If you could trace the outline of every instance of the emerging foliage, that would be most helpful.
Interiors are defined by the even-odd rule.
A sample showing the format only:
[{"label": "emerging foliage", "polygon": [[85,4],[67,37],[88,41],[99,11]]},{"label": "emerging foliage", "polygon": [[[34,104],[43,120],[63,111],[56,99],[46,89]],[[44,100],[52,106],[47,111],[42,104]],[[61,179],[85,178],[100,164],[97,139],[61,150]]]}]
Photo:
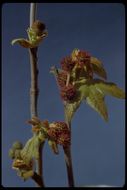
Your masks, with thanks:
[{"label": "emerging foliage", "polygon": [[100,114],[105,121],[108,121],[108,114],[105,102],[105,97],[106,95],[110,95],[114,97],[123,99],[125,98],[125,94],[123,90],[118,87],[115,83],[107,82],[103,80],[99,79],[94,79],[94,74],[95,74],[102,78],[106,80],[107,79],[107,75],[101,61],[94,57],[91,57],[90,54],[84,51],[78,49],[74,49],[70,56],[67,57],[63,59],[61,63],[61,68],[63,69],[57,69],[56,67],[52,67],[51,71],[55,76],[60,92],[61,97],[63,101],[65,109],[65,113],[66,121],[70,122],[72,119],[75,113],[83,101],[85,100],[87,104]]},{"label": "emerging foliage", "polygon": [[39,150],[38,152],[40,143],[38,136],[36,135],[34,136],[30,139],[29,139],[24,147],[21,152],[22,157],[25,162],[28,163],[34,158],[34,159],[38,159],[39,157]]},{"label": "emerging foliage", "polygon": [[26,180],[30,177],[32,177],[34,173],[34,169],[35,161],[39,159],[39,150],[40,144],[45,142],[45,140],[47,140],[49,145],[54,153],[57,154],[59,153],[58,146],[59,145],[65,147],[69,145],[70,145],[70,130],[65,122],[58,121],[52,122],[50,123],[46,120],[41,121],[39,118],[35,117],[34,117],[30,120],[26,122],[32,125],[32,127],[33,137],[28,140],[24,146],[19,142],[18,141],[14,143],[13,143],[12,147],[9,151],[9,155],[12,160],[13,158],[13,161],[12,168],[18,171],[18,175],[24,179],[25,180]]},{"label": "emerging foliage", "polygon": [[27,30],[28,38],[29,38],[28,40],[23,38],[20,38],[12,40],[11,44],[14,45],[16,43],[17,43],[23,47],[26,48],[36,48],[42,41],[47,35],[48,34],[46,30],[45,32],[45,25],[41,22],[37,20],[36,20],[31,27],[32,28],[28,28]]},{"label": "emerging foliage", "polygon": [[94,57],[91,57],[90,61],[92,65],[93,72],[99,76],[105,79],[107,79],[107,75],[105,70],[101,62],[101,61]]},{"label": "emerging foliage", "polygon": [[71,120],[73,117],[76,111],[79,107],[81,103],[82,100],[78,100],[80,101],[77,101],[73,103],[66,103],[64,107],[65,107],[65,117],[66,121],[71,122]]},{"label": "emerging foliage", "polygon": [[57,154],[59,153],[58,148],[58,144],[63,146],[65,147],[69,145],[70,143],[70,131],[68,128],[67,124],[64,122],[60,122],[58,121],[50,123],[46,120],[42,121],[36,117],[33,117],[32,119],[27,122],[30,124],[32,124],[33,137],[28,140],[24,146],[24,148],[20,142],[15,142],[9,152],[9,156],[14,160],[12,166],[12,168],[18,171],[18,175],[24,179],[25,181],[34,175],[34,170],[35,160],[38,160],[39,158],[39,151],[40,143],[44,143],[47,138],[48,142],[48,143],[54,153]]}]

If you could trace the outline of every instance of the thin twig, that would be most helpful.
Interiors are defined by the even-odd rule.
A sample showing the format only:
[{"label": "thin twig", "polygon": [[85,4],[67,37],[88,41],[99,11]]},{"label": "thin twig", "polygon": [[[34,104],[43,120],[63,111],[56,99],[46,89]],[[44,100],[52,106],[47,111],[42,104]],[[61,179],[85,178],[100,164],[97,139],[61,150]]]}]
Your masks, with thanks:
[{"label": "thin twig", "polygon": [[30,3],[30,28],[35,20],[36,16],[36,14],[37,4],[35,3]]},{"label": "thin twig", "polygon": [[44,184],[42,179],[40,175],[38,175],[35,171],[33,175],[31,178],[37,183],[39,187],[44,187]]},{"label": "thin twig", "polygon": [[[38,82],[38,76],[39,70],[38,72],[37,57],[37,52],[38,48],[32,48],[30,49],[29,50],[30,57],[31,73],[31,83],[30,94],[30,98],[31,102],[30,103],[30,107],[31,117],[36,116],[38,116],[37,109],[38,97],[39,93]],[[42,179],[40,180],[43,182],[37,183],[40,187],[44,187],[43,175],[42,160],[42,153],[43,145],[45,144],[40,144],[39,151],[38,149],[39,153],[39,157],[37,163],[37,171],[38,175],[36,175],[36,179],[39,175],[41,177],[38,180]],[[30,28],[35,20],[36,16],[36,3],[31,3],[30,6]],[[36,180],[35,180],[36,182],[38,181]]]},{"label": "thin twig", "polygon": [[[67,172],[68,180],[68,186],[71,187],[75,187],[74,177],[73,172],[72,160],[71,151],[71,145],[70,145],[66,147],[63,147],[65,160]],[[66,115],[66,111],[65,113],[65,120],[68,125],[68,126],[71,132],[71,122],[68,121]],[[66,102],[64,102],[64,110],[65,108]],[[71,140],[71,137],[70,138]]]},{"label": "thin twig", "polygon": [[72,165],[71,150],[71,146],[67,146],[69,147],[63,147],[65,160],[66,164],[67,171],[68,181],[68,186],[70,187],[74,187],[74,182],[73,169]]},{"label": "thin twig", "polygon": [[31,72],[31,83],[30,96],[31,100],[30,107],[31,117],[36,116],[38,115],[37,110],[37,104],[39,92],[38,85],[38,75],[37,60],[37,48],[31,48],[33,49],[29,49],[30,58]]}]

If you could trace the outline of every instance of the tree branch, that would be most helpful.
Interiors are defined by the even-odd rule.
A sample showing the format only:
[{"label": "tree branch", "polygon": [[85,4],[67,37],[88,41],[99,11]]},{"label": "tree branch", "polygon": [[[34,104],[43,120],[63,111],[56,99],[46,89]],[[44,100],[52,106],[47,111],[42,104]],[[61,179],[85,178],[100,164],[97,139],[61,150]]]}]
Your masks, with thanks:
[{"label": "tree branch", "polygon": [[[31,70],[31,80],[30,97],[30,109],[31,117],[36,116],[38,116],[37,109],[38,97],[39,93],[38,82],[38,76],[39,70],[38,72],[37,58],[37,54],[38,48],[33,48],[29,49],[30,60]],[[38,175],[34,179],[40,187],[44,187],[43,175],[42,164],[42,151],[44,143],[42,144],[41,144],[38,151],[39,151],[39,157],[37,163],[37,171]],[[35,20],[36,14],[36,3],[31,3],[30,6],[30,28]],[[39,176],[40,176],[42,183],[38,183],[37,180],[38,176]]]},{"label": "tree branch", "polygon": [[39,175],[35,172],[34,172],[33,176],[31,178],[37,183],[39,187],[44,187],[44,183],[41,176]]},{"label": "tree branch", "polygon": [[38,85],[38,75],[39,71],[38,73],[37,62],[37,48],[31,48],[33,49],[29,49],[30,56],[31,72],[31,82],[30,97],[31,101],[30,106],[31,117],[36,116],[38,115],[37,110],[37,104],[39,92]]},{"label": "tree branch", "polygon": [[30,28],[35,20],[36,16],[36,14],[37,4],[35,3],[30,3]]}]

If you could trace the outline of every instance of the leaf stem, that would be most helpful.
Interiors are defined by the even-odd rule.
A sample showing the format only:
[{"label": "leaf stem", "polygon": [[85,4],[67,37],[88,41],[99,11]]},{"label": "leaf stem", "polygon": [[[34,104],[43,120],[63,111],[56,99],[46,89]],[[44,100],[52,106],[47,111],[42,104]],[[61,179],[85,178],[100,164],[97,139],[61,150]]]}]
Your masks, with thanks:
[{"label": "leaf stem", "polygon": [[[33,48],[29,49],[30,60],[31,70],[31,80],[30,97],[30,107],[31,117],[36,116],[38,116],[37,109],[38,97],[39,93],[38,82],[38,76],[39,70],[38,72],[37,58],[37,54],[38,48]],[[37,171],[38,175],[35,175],[33,179],[35,180],[35,181],[39,186],[40,187],[44,187],[43,173],[42,166],[42,153],[43,145],[45,144],[41,144],[38,151],[39,151],[39,159],[37,161]],[[30,3],[30,28],[35,20],[36,14],[36,3]],[[40,179],[36,179],[40,176],[41,180],[41,183],[38,183],[38,180],[40,181]]]},{"label": "leaf stem", "polygon": [[[72,160],[71,149],[71,145],[70,145],[66,147],[63,147],[65,160],[67,172],[68,180],[68,186],[71,187],[75,187],[74,177],[73,172]],[[65,120],[68,125],[68,126],[71,132],[71,122],[67,120],[66,114],[66,110],[65,112]]]},{"label": "leaf stem", "polygon": [[65,160],[66,164],[67,171],[68,181],[68,186],[70,187],[74,187],[74,182],[73,169],[72,165],[71,150],[71,146],[67,146],[69,147],[63,147]]}]

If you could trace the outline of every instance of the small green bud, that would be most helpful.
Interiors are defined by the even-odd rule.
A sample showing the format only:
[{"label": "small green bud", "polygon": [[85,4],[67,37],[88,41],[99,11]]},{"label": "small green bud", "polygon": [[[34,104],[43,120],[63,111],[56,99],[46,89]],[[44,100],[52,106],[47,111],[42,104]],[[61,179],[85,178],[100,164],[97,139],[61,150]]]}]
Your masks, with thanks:
[{"label": "small green bud", "polygon": [[16,143],[13,143],[12,147],[14,150],[17,149],[22,149],[23,147],[22,143],[18,141],[14,142]]},{"label": "small green bud", "polygon": [[31,27],[33,31],[34,31],[37,36],[41,36],[46,27],[45,24],[38,20],[36,20],[32,25]]}]

